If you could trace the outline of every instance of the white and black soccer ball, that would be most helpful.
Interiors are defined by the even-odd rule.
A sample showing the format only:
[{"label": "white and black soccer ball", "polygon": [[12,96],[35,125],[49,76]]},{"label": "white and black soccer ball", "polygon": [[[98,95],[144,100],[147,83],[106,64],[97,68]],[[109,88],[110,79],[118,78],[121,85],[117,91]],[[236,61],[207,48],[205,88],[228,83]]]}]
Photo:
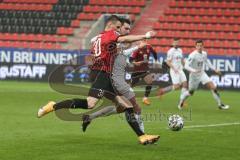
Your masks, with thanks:
[{"label": "white and black soccer ball", "polygon": [[184,121],[182,117],[178,115],[171,115],[170,117],[169,115],[168,122],[168,127],[173,131],[180,131],[184,126]]}]

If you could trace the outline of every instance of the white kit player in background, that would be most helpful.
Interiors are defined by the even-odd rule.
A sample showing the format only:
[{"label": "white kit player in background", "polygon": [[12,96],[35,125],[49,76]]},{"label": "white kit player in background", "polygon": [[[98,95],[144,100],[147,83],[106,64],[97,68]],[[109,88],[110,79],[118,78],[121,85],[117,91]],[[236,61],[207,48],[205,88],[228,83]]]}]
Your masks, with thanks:
[{"label": "white kit player in background", "polygon": [[182,107],[185,100],[188,96],[193,95],[194,91],[198,88],[199,84],[200,83],[201,83],[211,90],[212,94],[218,105],[219,109],[229,109],[229,106],[223,104],[220,98],[220,96],[215,85],[208,76],[204,70],[204,65],[206,65],[216,73],[216,74],[221,75],[221,72],[215,69],[208,60],[207,57],[207,52],[203,50],[203,41],[201,40],[197,40],[196,43],[196,50],[191,53],[187,59],[185,65],[185,69],[189,71],[190,72],[189,77],[189,92],[185,92],[181,101],[179,105]]},{"label": "white kit player in background", "polygon": [[175,90],[182,88],[180,97],[180,101],[183,100],[184,96],[183,98],[184,93],[188,91],[187,88],[187,79],[185,73],[183,72],[184,60],[183,53],[181,48],[179,48],[179,39],[175,38],[173,41],[172,48],[169,49],[167,53],[167,57],[166,62],[167,64],[170,68],[170,74],[172,82],[173,85],[167,86],[169,87],[161,88],[159,89],[158,94],[160,96],[169,92]]}]

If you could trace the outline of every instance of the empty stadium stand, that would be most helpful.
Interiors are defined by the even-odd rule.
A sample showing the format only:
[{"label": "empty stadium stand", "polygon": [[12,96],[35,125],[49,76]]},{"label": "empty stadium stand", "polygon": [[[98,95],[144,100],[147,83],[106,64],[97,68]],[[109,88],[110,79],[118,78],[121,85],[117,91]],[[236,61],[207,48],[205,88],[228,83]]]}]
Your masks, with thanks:
[{"label": "empty stadium stand", "polygon": [[[68,40],[76,35],[73,33],[80,28],[83,35],[91,28],[87,27],[83,28],[80,23],[89,22],[94,22],[104,13],[116,13],[129,14],[133,21],[139,14],[142,18],[136,25],[137,31],[132,33],[142,32],[141,27],[147,29],[152,28],[158,32],[157,37],[149,42],[160,52],[166,52],[171,44],[173,38],[178,37],[181,39],[181,45],[185,53],[188,53],[194,49],[194,41],[197,39],[203,39],[205,42],[205,46],[210,54],[236,54],[240,55],[240,1],[234,0],[165,0],[160,2],[168,5],[162,5],[161,11],[157,12],[151,12],[151,8],[158,9],[158,0],[0,0],[0,47],[34,48],[39,49],[63,49],[65,44],[71,44],[80,48],[79,41],[74,42]],[[147,3],[151,6],[145,14],[142,9],[146,7]],[[150,18],[152,13],[158,13],[154,16],[159,19]],[[154,24],[149,24],[149,21]],[[144,25],[151,25],[147,27]]]},{"label": "empty stadium stand", "polygon": [[221,55],[232,54],[240,54],[240,1],[232,0],[192,0],[170,0],[169,3],[169,7],[164,10],[164,14],[160,16],[158,20],[153,25],[153,29],[158,31],[157,38],[150,41],[151,44],[155,46],[158,51],[165,52],[168,50],[173,38],[177,37],[181,39],[181,45],[185,53],[191,52],[194,48],[194,41],[197,39],[203,39],[205,42],[205,48],[208,50],[209,54],[217,54]]},{"label": "empty stadium stand", "polygon": [[98,19],[102,13],[119,13],[130,14],[133,19],[135,18],[135,15],[140,14],[142,8],[145,4],[145,0],[99,0],[101,1],[95,0],[2,0],[0,3],[0,47],[38,48],[41,49],[61,49],[63,44],[68,43],[68,37],[73,37],[74,29],[81,27],[80,22],[87,20],[96,21],[97,17]]}]

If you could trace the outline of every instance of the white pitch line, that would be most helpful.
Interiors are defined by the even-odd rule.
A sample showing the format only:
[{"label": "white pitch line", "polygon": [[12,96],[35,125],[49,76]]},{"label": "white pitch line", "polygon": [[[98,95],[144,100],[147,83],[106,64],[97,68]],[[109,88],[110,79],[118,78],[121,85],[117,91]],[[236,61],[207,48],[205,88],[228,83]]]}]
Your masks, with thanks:
[{"label": "white pitch line", "polygon": [[196,125],[188,126],[184,126],[184,129],[199,128],[201,128],[214,127],[225,126],[240,125],[240,122],[236,122],[232,123],[226,123],[216,124],[202,125]]}]

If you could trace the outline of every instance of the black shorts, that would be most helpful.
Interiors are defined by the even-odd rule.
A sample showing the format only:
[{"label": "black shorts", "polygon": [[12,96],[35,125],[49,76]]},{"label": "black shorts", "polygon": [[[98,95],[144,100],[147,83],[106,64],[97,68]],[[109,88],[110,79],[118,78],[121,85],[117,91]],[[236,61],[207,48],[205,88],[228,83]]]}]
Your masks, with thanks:
[{"label": "black shorts", "polygon": [[131,85],[133,86],[139,82],[140,80],[141,79],[148,75],[150,73],[146,71],[144,72],[136,72],[132,73],[131,78]]},{"label": "black shorts", "polygon": [[103,97],[105,97],[111,100],[112,100],[116,97],[116,93],[113,87],[112,81],[111,80],[110,73],[104,72],[105,71],[92,70],[90,74],[90,79],[92,83],[92,85],[89,91],[88,96],[94,97],[99,99]]}]

